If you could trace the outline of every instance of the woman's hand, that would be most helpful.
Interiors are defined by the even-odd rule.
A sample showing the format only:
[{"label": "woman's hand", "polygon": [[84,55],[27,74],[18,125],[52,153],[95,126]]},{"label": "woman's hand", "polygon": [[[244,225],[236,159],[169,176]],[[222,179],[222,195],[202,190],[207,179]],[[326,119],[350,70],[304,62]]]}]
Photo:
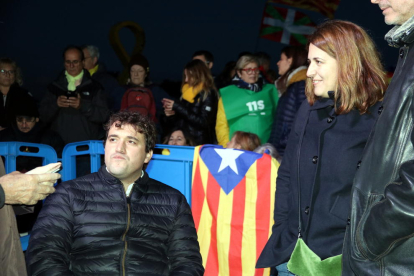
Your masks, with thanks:
[{"label": "woman's hand", "polygon": [[[163,107],[165,111],[172,111],[174,103],[174,101],[169,99],[163,98],[162,103],[163,103]],[[167,113],[166,112],[166,115],[169,116],[171,115],[167,115]]]},{"label": "woman's hand", "polygon": [[165,109],[164,111],[166,116],[169,117],[167,116],[171,116],[175,115],[175,111],[171,110],[167,110]]}]

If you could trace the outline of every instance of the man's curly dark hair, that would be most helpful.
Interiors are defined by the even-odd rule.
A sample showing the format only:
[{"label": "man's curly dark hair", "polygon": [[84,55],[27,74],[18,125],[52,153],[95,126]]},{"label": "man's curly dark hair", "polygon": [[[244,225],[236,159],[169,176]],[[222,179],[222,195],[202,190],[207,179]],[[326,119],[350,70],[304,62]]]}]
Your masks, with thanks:
[{"label": "man's curly dark hair", "polygon": [[156,134],[155,125],[148,117],[136,112],[132,112],[127,110],[123,110],[112,115],[109,120],[105,126],[106,134],[106,138],[103,145],[105,145],[110,127],[115,123],[115,127],[120,127],[126,125],[130,125],[138,132],[144,135],[145,139],[145,149],[147,153],[155,148]]}]

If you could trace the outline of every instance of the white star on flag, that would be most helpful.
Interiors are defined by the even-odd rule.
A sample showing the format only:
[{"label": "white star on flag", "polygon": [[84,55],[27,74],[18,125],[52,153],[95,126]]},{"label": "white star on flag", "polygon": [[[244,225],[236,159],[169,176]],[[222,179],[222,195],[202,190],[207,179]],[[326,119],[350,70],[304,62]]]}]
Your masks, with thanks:
[{"label": "white star on flag", "polygon": [[227,167],[229,167],[238,175],[238,171],[237,166],[235,161],[240,155],[244,153],[244,152],[236,150],[231,149],[214,149],[217,153],[222,159],[219,170],[217,171],[219,172],[223,170]]}]

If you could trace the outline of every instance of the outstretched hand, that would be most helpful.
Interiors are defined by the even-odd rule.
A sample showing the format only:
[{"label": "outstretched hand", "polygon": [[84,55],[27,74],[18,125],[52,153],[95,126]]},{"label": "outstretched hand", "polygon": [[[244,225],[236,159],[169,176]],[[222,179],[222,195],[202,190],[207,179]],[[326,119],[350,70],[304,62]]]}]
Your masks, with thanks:
[{"label": "outstretched hand", "polygon": [[24,174],[17,172],[13,172],[11,173],[0,177],[0,183],[5,193],[5,200],[6,204],[18,204],[33,205],[55,191],[53,184],[62,176],[57,173],[33,174],[35,175]]},{"label": "outstretched hand", "polygon": [[165,111],[169,111],[173,110],[174,101],[166,98],[163,98],[162,103],[163,103],[163,107]]}]

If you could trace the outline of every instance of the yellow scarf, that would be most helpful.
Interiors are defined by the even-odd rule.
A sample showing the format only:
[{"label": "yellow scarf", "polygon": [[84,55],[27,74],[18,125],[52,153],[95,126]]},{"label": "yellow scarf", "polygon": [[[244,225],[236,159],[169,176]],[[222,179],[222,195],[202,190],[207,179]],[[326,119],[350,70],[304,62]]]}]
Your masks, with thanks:
[{"label": "yellow scarf", "polygon": [[182,90],[182,98],[187,101],[191,103],[194,103],[194,98],[201,92],[203,87],[203,83],[201,83],[195,87],[189,86],[187,83],[183,85]]},{"label": "yellow scarf", "polygon": [[293,83],[308,79],[307,78],[307,68],[305,67],[302,68],[300,67],[291,73],[291,74],[288,78],[287,83],[287,87]]},{"label": "yellow scarf", "polygon": [[95,67],[89,70],[88,70],[91,76],[95,73],[96,73],[99,67],[99,65],[98,63]]},{"label": "yellow scarf", "polygon": [[66,78],[68,82],[68,90],[71,91],[75,91],[76,89],[75,81],[76,82],[78,80],[82,79],[82,78],[84,74],[83,69],[80,74],[74,77],[70,75],[69,75],[67,71],[65,71]]}]

